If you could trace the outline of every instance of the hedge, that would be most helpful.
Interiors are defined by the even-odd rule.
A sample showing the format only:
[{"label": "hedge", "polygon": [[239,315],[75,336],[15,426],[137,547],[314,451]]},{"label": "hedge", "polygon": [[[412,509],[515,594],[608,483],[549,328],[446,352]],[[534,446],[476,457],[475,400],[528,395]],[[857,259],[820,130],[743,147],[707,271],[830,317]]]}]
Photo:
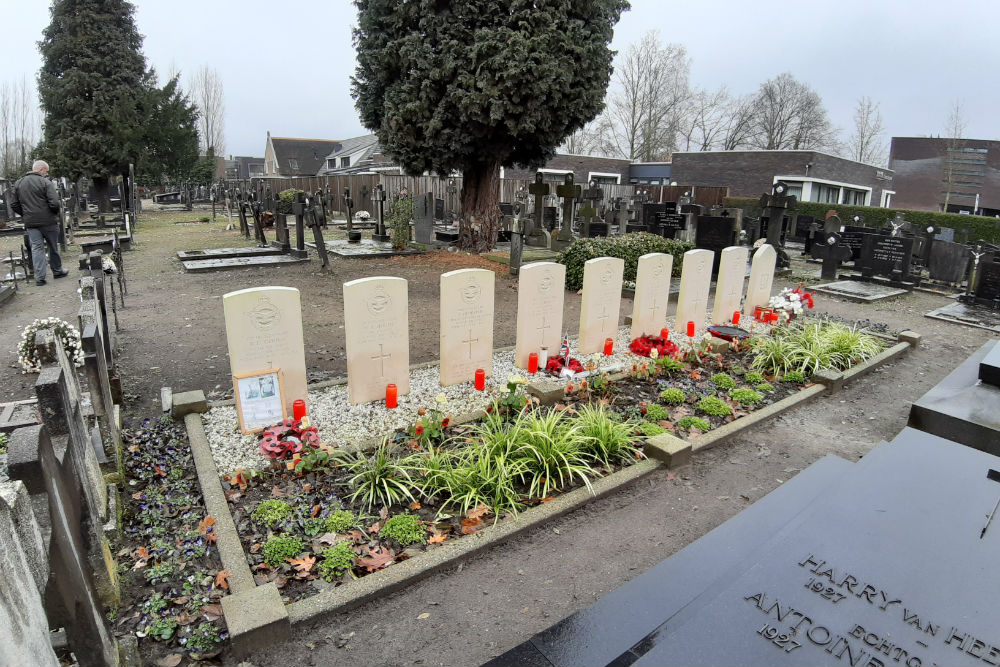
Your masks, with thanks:
[{"label": "hedge", "polygon": [[303,190],[293,188],[289,188],[278,193],[277,212],[287,214],[292,214],[292,205],[299,193],[306,194]]},{"label": "hedge", "polygon": [[[899,213],[903,213],[904,219],[919,228],[932,224],[939,227],[949,227],[957,230],[968,229],[968,241],[983,240],[992,243],[1000,243],[1000,220],[989,217],[937,212],[871,207],[841,205],[815,202],[798,202],[795,211],[799,214],[811,216],[822,221],[828,211],[835,210],[844,224],[852,224],[852,220],[855,215],[862,216],[864,226],[878,228],[883,227]],[[742,208],[746,215],[760,216],[760,199],[730,197],[723,200],[723,206]]]},{"label": "hedge", "polygon": [[556,261],[566,266],[566,288],[573,290],[581,289],[583,285],[584,263],[589,260],[600,257],[616,257],[625,260],[624,281],[635,281],[639,256],[655,252],[671,254],[673,258],[672,274],[679,277],[684,253],[694,248],[692,243],[668,239],[646,232],[639,232],[619,236],[582,239],[576,241],[557,257]]}]

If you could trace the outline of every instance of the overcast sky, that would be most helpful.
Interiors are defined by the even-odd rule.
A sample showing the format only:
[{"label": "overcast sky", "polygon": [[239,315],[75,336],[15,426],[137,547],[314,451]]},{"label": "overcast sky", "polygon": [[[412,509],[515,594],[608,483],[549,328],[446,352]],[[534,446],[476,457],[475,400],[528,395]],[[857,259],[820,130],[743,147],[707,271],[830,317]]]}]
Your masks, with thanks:
[{"label": "overcast sky", "polygon": [[[684,44],[691,58],[691,83],[711,90],[725,83],[736,94],[751,93],[765,80],[787,70],[820,94],[833,122],[847,139],[853,127],[852,114],[858,98],[868,96],[880,104],[888,136],[941,135],[955,100],[963,102],[967,138],[998,139],[1000,48],[995,34],[1000,22],[1000,0],[842,0],[836,3],[786,3],[739,0],[676,3],[663,0],[632,0],[632,10],[625,14],[615,30],[614,48],[620,51],[655,27],[663,41]],[[366,133],[358,120],[348,88],[355,62],[350,31],[356,16],[350,0],[288,1],[238,0],[133,0],[146,58],[162,75],[172,70],[192,73],[205,63],[217,69],[225,83],[227,154],[263,156],[266,135],[341,139]],[[0,44],[0,81],[33,80],[41,63],[36,44],[49,20],[47,1],[25,0],[4,15],[4,35]]]}]

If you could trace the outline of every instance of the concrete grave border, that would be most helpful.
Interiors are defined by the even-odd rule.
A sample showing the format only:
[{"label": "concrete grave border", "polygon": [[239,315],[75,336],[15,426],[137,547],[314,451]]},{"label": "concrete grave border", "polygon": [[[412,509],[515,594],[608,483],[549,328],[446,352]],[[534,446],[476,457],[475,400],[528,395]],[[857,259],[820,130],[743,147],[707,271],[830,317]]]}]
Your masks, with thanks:
[{"label": "concrete grave border", "polygon": [[[815,383],[782,400],[711,431],[691,442],[666,433],[646,439],[644,448],[648,459],[592,482],[593,493],[580,487],[521,513],[516,519],[508,518],[460,540],[445,543],[422,555],[359,579],[349,585],[332,588],[305,599],[285,605],[273,583],[256,586],[239,535],[231,514],[204,429],[200,413],[214,406],[234,404],[232,400],[208,403],[200,390],[172,395],[172,413],[185,423],[207,513],[216,519],[217,547],[224,567],[233,574],[229,581],[231,594],[221,600],[235,657],[242,660],[260,648],[286,639],[291,625],[349,610],[398,590],[576,510],[593,501],[624,489],[656,471],[662,465],[674,469],[690,463],[692,454],[715,446],[755,425],[825,393],[836,393],[845,383],[862,376],[920,344],[921,335],[907,330],[896,336],[897,343],[870,360],[847,371],[814,375]],[[526,384],[526,393],[540,397],[544,405],[561,400],[564,383],[543,381]],[[310,385],[312,390],[344,384],[346,377]],[[457,417],[454,423],[463,423],[480,417],[485,413],[478,411]],[[411,370],[437,365],[435,361],[410,366]],[[609,378],[615,380],[628,376],[618,372]]]}]

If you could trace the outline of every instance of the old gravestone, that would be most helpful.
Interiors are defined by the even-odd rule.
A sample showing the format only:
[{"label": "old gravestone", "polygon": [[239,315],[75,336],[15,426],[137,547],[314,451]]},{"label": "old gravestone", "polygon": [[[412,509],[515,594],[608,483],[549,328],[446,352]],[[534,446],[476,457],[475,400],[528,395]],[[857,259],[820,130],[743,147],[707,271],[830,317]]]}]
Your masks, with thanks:
[{"label": "old gravestone", "polygon": [[928,272],[931,279],[954,284],[960,284],[966,277],[968,272],[969,252],[966,246],[948,241],[936,240],[931,247],[928,265]]},{"label": "old gravestone", "polygon": [[422,244],[432,244],[434,219],[434,198],[433,193],[429,192],[417,196],[414,201],[414,236],[415,242]]},{"label": "old gravestone", "polygon": [[726,216],[698,216],[695,234],[695,244],[697,248],[713,251],[715,259],[712,269],[712,276],[717,275],[722,250],[736,244],[738,231],[733,218]]},{"label": "old gravestone", "polygon": [[287,414],[292,415],[292,405],[295,400],[306,398],[306,370],[299,289],[278,286],[243,289],[223,295],[223,307],[231,370],[233,375],[278,368],[282,373]]},{"label": "old gravestone", "polygon": [[487,377],[492,376],[495,272],[483,269],[462,269],[442,274],[440,280],[440,371],[441,384],[445,386],[474,380],[476,369],[483,369]]},{"label": "old gravestone", "polygon": [[983,305],[987,305],[996,308],[1000,303],[1000,261],[994,256],[991,261],[981,261],[977,268],[975,280],[975,302]]},{"label": "old gravestone", "polygon": [[841,238],[842,245],[849,247],[852,253],[848,261],[857,261],[861,255],[861,250],[864,244],[864,240],[866,236],[874,232],[871,228],[859,226],[846,225],[842,227]]},{"label": "old gravestone", "polygon": [[543,181],[543,176],[540,172],[536,172],[534,182],[527,187],[528,192],[533,198],[533,213],[530,231],[524,238],[525,245],[536,247],[543,247],[548,248],[550,239],[549,229],[543,220],[544,212],[544,197],[549,194],[550,186]]},{"label": "old gravestone", "polygon": [[685,214],[668,211],[657,215],[657,219],[659,234],[665,238],[672,239],[679,239],[681,235],[687,228],[688,216]]},{"label": "old gravestone", "polygon": [[445,220],[445,201],[439,198],[435,198],[434,203],[434,214],[435,220],[441,221]]},{"label": "old gravestone", "polygon": [[717,325],[729,322],[733,319],[733,314],[740,310],[748,258],[748,248],[739,246],[734,246],[722,250],[719,265],[719,269],[712,316],[712,323]]},{"label": "old gravestone", "polygon": [[585,261],[578,342],[578,349],[581,354],[589,354],[602,351],[607,338],[617,338],[619,315],[624,267],[624,260],[619,258],[601,257]]},{"label": "old gravestone", "polygon": [[645,231],[659,235],[658,222],[658,215],[667,213],[667,205],[664,203],[643,203],[641,210],[641,222],[645,227]]},{"label": "old gravestone", "polygon": [[914,240],[912,237],[892,236],[869,234],[864,237],[861,255],[856,265],[861,271],[863,276],[870,277],[877,275],[891,277],[903,281],[911,280],[910,265]]},{"label": "old gravestone", "polygon": [[666,325],[666,317],[669,298],[673,256],[665,253],[649,253],[640,257],[638,261],[635,292],[634,296],[631,331],[631,339],[644,335],[657,335]]},{"label": "old gravestone", "polygon": [[521,267],[518,282],[518,299],[515,362],[518,368],[528,369],[529,354],[539,352],[544,345],[552,357],[558,354],[562,339],[562,325],[566,266],[553,262],[534,262]]},{"label": "old gravestone", "polygon": [[822,260],[821,278],[825,280],[837,280],[840,263],[849,260],[853,254],[850,248],[842,244],[840,234],[836,232],[826,232],[811,246],[811,257]]},{"label": "old gravestone", "polygon": [[564,183],[556,187],[556,194],[563,199],[563,212],[561,224],[558,235],[552,235],[550,249],[556,251],[563,251],[573,242],[572,223],[574,219],[575,203],[582,196],[582,187],[574,184],[574,177],[572,173],[567,173],[564,177]]},{"label": "old gravestone", "polygon": [[714,254],[711,250],[695,249],[685,253],[683,260],[677,308],[675,316],[675,328],[686,328],[687,322],[694,321],[696,329],[704,327],[707,310],[707,304],[711,282]]},{"label": "old gravestone", "polygon": [[370,277],[343,283],[349,401],[355,404],[385,399],[387,384],[396,384],[399,397],[409,393],[408,304],[408,284],[405,279],[393,277]]},{"label": "old gravestone", "polygon": [[770,298],[775,269],[777,254],[773,247],[768,244],[764,244],[755,251],[751,263],[751,269],[747,287],[746,297],[744,301],[743,313],[748,316],[752,314],[757,306],[767,306]]}]

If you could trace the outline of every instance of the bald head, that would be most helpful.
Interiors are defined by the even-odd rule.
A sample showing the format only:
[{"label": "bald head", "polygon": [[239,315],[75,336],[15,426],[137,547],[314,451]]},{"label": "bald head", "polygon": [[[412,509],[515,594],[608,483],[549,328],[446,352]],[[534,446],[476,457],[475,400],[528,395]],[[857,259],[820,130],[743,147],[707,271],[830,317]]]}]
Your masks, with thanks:
[{"label": "bald head", "polygon": [[35,160],[32,165],[32,171],[40,174],[44,176],[48,175],[49,167],[48,163],[42,160]]}]

